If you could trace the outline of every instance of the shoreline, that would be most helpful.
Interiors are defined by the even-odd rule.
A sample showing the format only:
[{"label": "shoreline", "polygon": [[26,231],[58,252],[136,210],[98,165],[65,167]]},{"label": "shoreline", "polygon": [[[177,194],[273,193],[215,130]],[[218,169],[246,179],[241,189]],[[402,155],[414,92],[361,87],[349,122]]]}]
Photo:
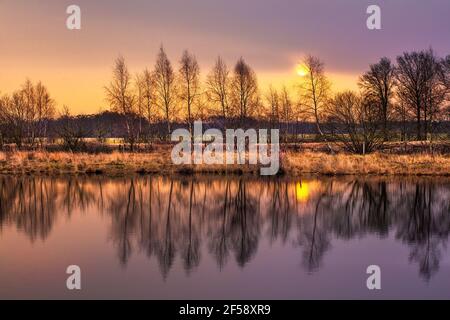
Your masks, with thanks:
[{"label": "shoreline", "polygon": [[[0,175],[96,175],[119,176],[134,174],[172,175],[196,175],[231,176],[242,175],[264,177],[260,175],[260,165],[174,165],[171,161],[169,152],[130,153],[122,153],[118,152],[93,154],[64,152],[22,151],[0,153]],[[365,156],[341,153],[333,155],[321,152],[301,151],[296,152],[288,151],[280,154],[280,169],[277,176],[302,176],[306,175],[317,176],[419,176],[446,177],[450,176],[450,155],[409,154],[405,155],[377,153],[369,154]]]}]

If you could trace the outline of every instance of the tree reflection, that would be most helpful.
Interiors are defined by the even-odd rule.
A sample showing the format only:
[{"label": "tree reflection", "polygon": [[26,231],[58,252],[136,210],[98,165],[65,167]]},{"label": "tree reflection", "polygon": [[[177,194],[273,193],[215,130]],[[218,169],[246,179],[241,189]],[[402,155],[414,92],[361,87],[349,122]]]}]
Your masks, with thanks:
[{"label": "tree reflection", "polygon": [[57,192],[57,188],[53,179],[41,178],[32,178],[24,177],[16,178],[5,176],[0,177],[0,226],[7,224],[15,224],[18,230],[22,231],[33,243],[37,238],[46,239],[50,233],[51,229],[57,218],[55,196]]},{"label": "tree reflection", "polygon": [[411,247],[410,260],[419,264],[420,274],[428,281],[439,268],[439,262],[449,236],[450,226],[449,194],[442,194],[442,191],[438,191],[433,183],[426,182],[416,184],[409,196],[405,198],[405,205],[407,210],[402,211],[402,217],[398,219],[397,238],[407,243]]},{"label": "tree reflection", "polygon": [[194,211],[199,212],[193,208],[195,200],[194,195],[194,181],[192,179],[189,193],[188,216],[188,222],[184,226],[182,233],[183,241],[182,254],[185,270],[189,272],[192,269],[198,265],[200,261],[200,252],[199,248],[200,242],[200,230],[198,229],[200,224],[196,219]]},{"label": "tree reflection", "polygon": [[167,277],[178,256],[188,275],[198,267],[206,250],[212,255],[219,269],[223,269],[231,258],[238,266],[243,267],[256,255],[261,240],[271,244],[278,241],[284,246],[293,244],[300,250],[303,269],[311,272],[320,269],[327,251],[331,248],[333,239],[354,239],[373,234],[381,238],[392,235],[410,248],[410,262],[418,265],[419,274],[427,281],[438,271],[450,230],[450,180],[433,181],[425,179],[391,181],[385,178],[307,180],[231,178],[221,180],[199,177],[174,178],[154,176],[121,178],[85,177],[54,178],[29,176],[19,177],[1,176],[0,181],[0,232],[7,226],[14,226],[32,241],[48,238],[60,214],[69,218],[74,214],[98,212],[110,221],[109,235],[121,265],[126,266],[133,253],[142,252],[158,262],[163,278]]},{"label": "tree reflection", "polygon": [[319,268],[325,252],[330,246],[329,234],[327,226],[327,220],[324,219],[325,209],[322,204],[326,201],[327,192],[323,192],[318,195],[314,205],[313,213],[304,215],[298,221],[298,242],[303,249],[303,264],[308,272],[313,272]]}]

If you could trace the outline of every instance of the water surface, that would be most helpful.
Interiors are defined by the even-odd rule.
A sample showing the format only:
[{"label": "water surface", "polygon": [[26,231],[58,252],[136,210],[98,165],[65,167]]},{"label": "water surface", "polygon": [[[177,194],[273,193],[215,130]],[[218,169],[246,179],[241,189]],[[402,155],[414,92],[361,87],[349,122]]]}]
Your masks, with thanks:
[{"label": "water surface", "polygon": [[[91,177],[19,177],[1,176],[0,181],[0,298],[80,298],[217,299],[385,298],[450,298],[450,251],[446,248],[450,230],[450,179],[388,178],[309,178],[301,179],[279,178],[266,179],[237,177],[231,178],[138,176],[121,178]],[[69,291],[66,287],[66,267],[73,264],[79,265],[82,272],[82,291]],[[382,273],[382,290],[369,291],[366,286],[366,267],[373,264],[380,265]]]}]

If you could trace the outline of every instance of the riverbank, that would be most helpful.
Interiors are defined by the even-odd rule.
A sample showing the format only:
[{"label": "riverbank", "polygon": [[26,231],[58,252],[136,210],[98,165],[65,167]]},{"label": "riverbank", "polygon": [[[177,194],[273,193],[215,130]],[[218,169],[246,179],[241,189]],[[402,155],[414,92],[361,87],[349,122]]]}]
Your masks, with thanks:
[{"label": "riverbank", "polygon": [[[259,175],[259,165],[176,165],[172,164],[169,151],[157,151],[159,152],[143,153],[122,153],[118,152],[94,154],[59,152],[0,152],[0,174],[46,174],[50,175],[73,174],[103,174],[107,175],[144,174],[208,174],[223,175],[232,174]],[[300,151],[287,151],[280,154],[280,174],[285,174],[296,176],[307,174],[322,175],[386,175],[419,176],[450,176],[450,155],[409,154],[405,155],[376,153],[364,156],[341,153],[333,155],[322,152]]]}]

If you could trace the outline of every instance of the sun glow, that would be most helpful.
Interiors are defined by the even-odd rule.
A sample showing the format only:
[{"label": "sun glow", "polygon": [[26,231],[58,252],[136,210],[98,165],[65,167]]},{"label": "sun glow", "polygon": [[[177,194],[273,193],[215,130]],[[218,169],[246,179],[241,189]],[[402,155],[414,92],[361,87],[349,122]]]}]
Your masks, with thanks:
[{"label": "sun glow", "polygon": [[297,75],[301,77],[305,77],[308,73],[309,72],[308,67],[301,63],[296,66],[296,71]]}]

